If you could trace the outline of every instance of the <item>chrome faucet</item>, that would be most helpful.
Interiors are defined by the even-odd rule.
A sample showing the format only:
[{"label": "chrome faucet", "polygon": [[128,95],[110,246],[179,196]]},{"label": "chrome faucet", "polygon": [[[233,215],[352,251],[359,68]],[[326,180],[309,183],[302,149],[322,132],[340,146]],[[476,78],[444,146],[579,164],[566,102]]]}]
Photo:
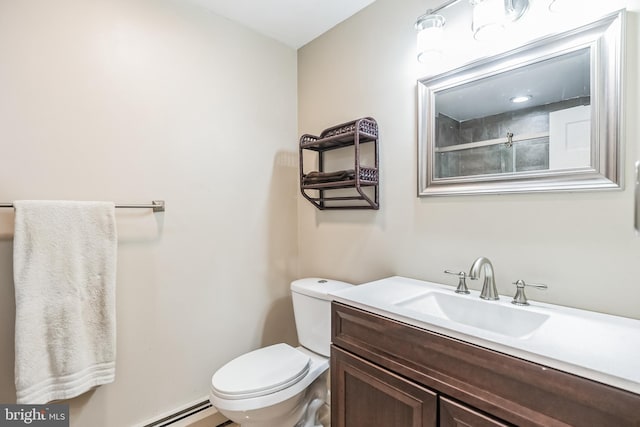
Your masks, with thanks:
[{"label": "chrome faucet", "polygon": [[499,300],[499,295],[496,288],[494,277],[494,272],[492,264],[487,257],[479,257],[474,262],[469,273],[469,279],[476,280],[480,278],[481,268],[484,272],[484,281],[480,296],[480,298],[488,300]]}]

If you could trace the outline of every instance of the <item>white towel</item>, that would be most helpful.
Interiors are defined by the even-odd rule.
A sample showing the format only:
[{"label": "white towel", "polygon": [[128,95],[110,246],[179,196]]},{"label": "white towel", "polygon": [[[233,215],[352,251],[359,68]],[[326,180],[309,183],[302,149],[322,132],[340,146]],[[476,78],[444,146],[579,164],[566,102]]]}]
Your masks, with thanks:
[{"label": "white towel", "polygon": [[14,278],[16,303],[15,342],[15,380],[18,404],[42,404],[55,400],[72,398],[85,392],[96,386],[113,382],[115,375],[115,284],[117,239],[115,223],[114,204],[109,202],[39,201],[15,201]]}]

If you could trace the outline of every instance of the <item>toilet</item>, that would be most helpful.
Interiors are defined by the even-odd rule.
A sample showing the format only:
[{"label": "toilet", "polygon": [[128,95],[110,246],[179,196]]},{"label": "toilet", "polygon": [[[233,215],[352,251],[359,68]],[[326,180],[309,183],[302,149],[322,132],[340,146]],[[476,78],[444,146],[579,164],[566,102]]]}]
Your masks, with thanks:
[{"label": "toilet", "polygon": [[330,342],[330,293],[353,285],[339,281],[317,278],[307,278],[292,281],[291,288],[295,320],[300,346],[295,348],[283,343],[276,344],[247,353],[232,360],[216,371],[211,380],[210,401],[217,410],[232,421],[246,427],[319,427],[323,425],[321,419],[327,418]]}]

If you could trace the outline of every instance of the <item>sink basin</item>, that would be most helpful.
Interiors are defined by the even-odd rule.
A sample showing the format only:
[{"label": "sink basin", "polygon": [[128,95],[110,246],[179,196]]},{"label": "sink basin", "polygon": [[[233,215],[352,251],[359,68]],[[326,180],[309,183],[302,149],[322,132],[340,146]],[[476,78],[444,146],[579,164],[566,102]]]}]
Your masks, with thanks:
[{"label": "sink basin", "polygon": [[403,301],[396,303],[397,306],[424,314],[433,316],[515,338],[525,338],[540,328],[548,320],[549,315],[509,307],[491,302],[478,299],[471,299],[467,296],[450,295],[438,292],[428,292],[428,293]]},{"label": "sink basin", "polygon": [[640,320],[625,318],[534,301],[527,307],[510,304],[512,297],[503,295],[496,301],[488,301],[480,298],[480,292],[472,289],[468,295],[455,294],[453,286],[401,277],[395,276],[333,292],[333,300],[426,330],[574,374],[583,376],[609,385],[640,394]]}]

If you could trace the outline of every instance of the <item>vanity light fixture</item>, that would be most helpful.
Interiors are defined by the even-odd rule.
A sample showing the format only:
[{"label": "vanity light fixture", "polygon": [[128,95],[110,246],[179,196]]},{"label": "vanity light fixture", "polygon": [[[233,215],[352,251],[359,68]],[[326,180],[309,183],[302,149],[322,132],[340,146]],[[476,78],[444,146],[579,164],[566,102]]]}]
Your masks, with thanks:
[{"label": "vanity light fixture", "polygon": [[521,103],[526,102],[532,99],[532,96],[530,95],[518,95],[520,96],[515,96],[509,99],[513,103]]},{"label": "vanity light fixture", "polygon": [[504,30],[505,16],[505,6],[503,0],[470,0],[471,5],[473,6],[472,29],[474,39],[479,40],[487,40],[496,39],[499,34]]},{"label": "vanity light fixture", "polygon": [[441,41],[442,43],[445,20],[443,16],[426,12],[428,13],[419,17],[414,26],[418,32],[417,39],[417,58],[419,62],[425,63],[432,59],[437,59],[442,54]]},{"label": "vanity light fixture", "polygon": [[[521,18],[529,8],[529,0],[468,0],[473,8],[472,33],[476,40],[486,40],[495,38],[496,34],[501,33],[506,25]],[[445,22],[445,18],[438,12],[457,3],[462,0],[448,0],[435,8],[427,10],[425,14],[418,17],[414,25],[417,32],[417,60],[424,63],[441,56]]]},{"label": "vanity light fixture", "polygon": [[470,0],[473,10],[472,30],[475,40],[493,40],[505,29],[505,25],[509,23],[514,22],[521,18],[528,9],[529,5],[529,0]]},{"label": "vanity light fixture", "polygon": [[559,13],[567,13],[574,12],[578,6],[582,3],[574,0],[551,0],[550,4],[549,4],[548,8],[550,12]]},{"label": "vanity light fixture", "polygon": [[449,0],[433,9],[428,9],[425,14],[418,17],[413,27],[417,30],[417,58],[419,62],[426,63],[431,59],[438,58],[442,53],[442,43],[445,21],[445,17],[436,13],[442,10],[457,3],[462,0]]}]

